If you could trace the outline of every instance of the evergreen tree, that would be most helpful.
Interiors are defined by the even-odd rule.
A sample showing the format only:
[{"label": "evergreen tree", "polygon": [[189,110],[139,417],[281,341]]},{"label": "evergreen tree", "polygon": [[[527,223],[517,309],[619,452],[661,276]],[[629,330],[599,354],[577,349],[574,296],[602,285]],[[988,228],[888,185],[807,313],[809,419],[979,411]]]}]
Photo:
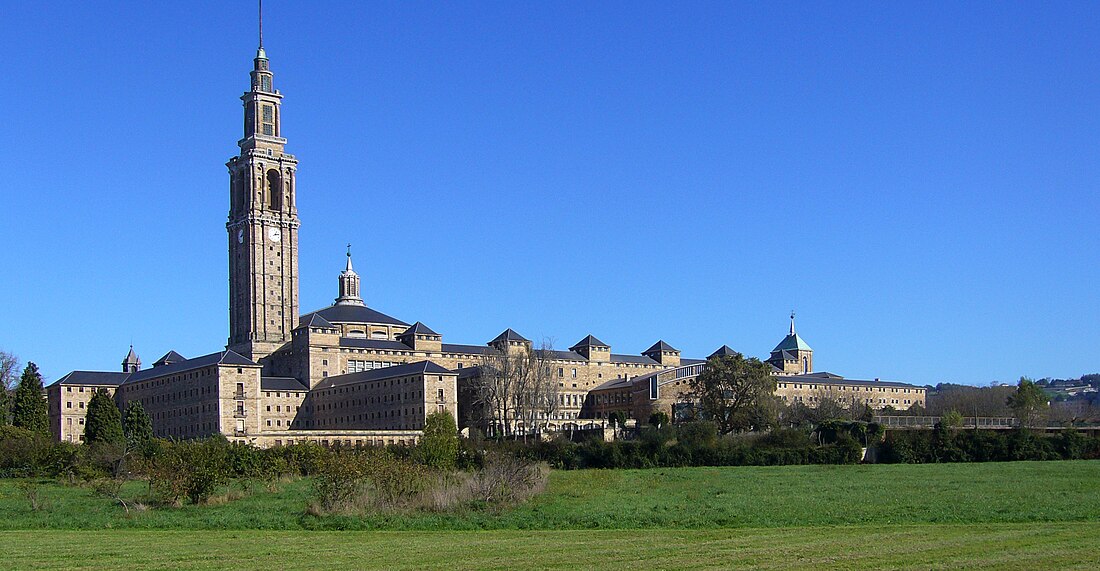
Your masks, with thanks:
[{"label": "evergreen tree", "polygon": [[85,423],[84,442],[90,445],[106,444],[122,446],[125,442],[120,412],[113,399],[103,388],[96,390],[88,405]]},{"label": "evergreen tree", "polygon": [[455,466],[459,443],[456,423],[452,415],[448,411],[431,413],[426,417],[422,438],[416,449],[416,457],[423,464],[441,469],[449,469]]},{"label": "evergreen tree", "polygon": [[43,392],[42,378],[35,363],[29,361],[16,388],[12,404],[12,422],[14,426],[26,429],[44,436],[50,436],[48,413],[48,405]]},{"label": "evergreen tree", "polygon": [[1034,427],[1042,418],[1043,414],[1049,410],[1048,398],[1043,389],[1027,377],[1021,377],[1015,392],[1010,395],[1007,400],[1007,405],[1013,409],[1024,427]]},{"label": "evergreen tree", "polygon": [[145,447],[153,438],[153,430],[150,416],[146,412],[140,402],[134,401],[127,406],[123,420],[123,429],[128,446],[132,450],[139,450]]}]

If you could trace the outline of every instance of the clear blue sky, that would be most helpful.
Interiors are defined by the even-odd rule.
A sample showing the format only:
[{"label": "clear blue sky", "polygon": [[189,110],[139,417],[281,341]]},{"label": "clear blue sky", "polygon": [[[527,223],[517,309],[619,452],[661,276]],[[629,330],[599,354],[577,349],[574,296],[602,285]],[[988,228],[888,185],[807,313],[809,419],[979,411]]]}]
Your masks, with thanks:
[{"label": "clear blue sky", "polygon": [[[422,320],[454,343],[483,343],[507,327],[565,348],[591,332],[621,353],[638,353],[660,338],[692,357],[704,357],[722,344],[762,358],[785,334],[791,309],[821,371],[918,383],[1012,381],[1022,375],[1067,377],[1100,371],[1100,237],[1096,223],[1100,205],[1100,3],[986,3],[292,2],[272,0],[265,7],[265,45],[285,100],[283,131],[298,158],[302,311],[332,303],[346,243],[352,242],[368,305],[409,322]],[[236,153],[256,36],[255,2],[8,2],[0,20],[0,247],[0,347],[39,363],[50,381],[73,369],[117,370],[131,340],[147,364],[171,348],[191,357],[221,349],[227,337],[227,159]]]}]

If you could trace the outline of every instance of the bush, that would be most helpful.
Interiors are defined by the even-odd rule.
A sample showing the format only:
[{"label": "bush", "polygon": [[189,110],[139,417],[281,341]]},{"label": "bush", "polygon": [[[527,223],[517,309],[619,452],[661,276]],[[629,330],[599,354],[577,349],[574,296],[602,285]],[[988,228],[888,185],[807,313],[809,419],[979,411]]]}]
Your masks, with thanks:
[{"label": "bush", "polygon": [[689,449],[698,449],[712,447],[715,445],[717,438],[717,425],[710,421],[693,421],[680,424],[677,426],[676,437],[679,443]]},{"label": "bush", "polygon": [[454,419],[448,411],[431,413],[426,417],[422,438],[415,448],[414,457],[422,464],[441,470],[451,470],[455,465],[459,448],[457,427]]},{"label": "bush", "polygon": [[0,426],[0,477],[26,477],[40,475],[42,471],[42,461],[49,443],[45,437],[31,430],[9,426]]},{"label": "bush", "polygon": [[489,504],[504,505],[519,502],[535,495],[544,489],[548,471],[544,465],[536,464],[509,454],[496,453],[488,455],[485,467],[476,475],[476,487],[477,499]]},{"label": "bush", "polygon": [[814,442],[809,431],[803,429],[789,428],[782,428],[763,434],[756,442],[757,446],[772,448],[801,448],[813,446]]},{"label": "bush", "polygon": [[318,467],[320,469],[313,475],[313,489],[314,497],[321,511],[328,512],[351,509],[359,497],[365,482],[366,476],[365,461],[353,451],[335,451],[325,456]]},{"label": "bush", "polygon": [[650,415],[649,420],[649,425],[656,427],[663,427],[669,425],[670,421],[668,414],[662,411],[656,411]]},{"label": "bush", "polygon": [[220,488],[228,484],[232,469],[229,462],[229,445],[224,438],[213,438],[203,441],[191,441],[171,444],[163,443],[153,456],[149,458],[147,468],[150,488],[156,500],[163,505],[180,505],[185,497],[193,504],[205,503]]}]

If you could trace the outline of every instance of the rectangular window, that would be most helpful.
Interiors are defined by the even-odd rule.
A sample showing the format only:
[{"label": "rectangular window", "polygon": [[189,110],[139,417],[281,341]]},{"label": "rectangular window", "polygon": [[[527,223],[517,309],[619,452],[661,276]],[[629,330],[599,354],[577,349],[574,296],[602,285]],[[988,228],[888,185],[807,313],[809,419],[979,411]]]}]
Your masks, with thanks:
[{"label": "rectangular window", "polygon": [[268,105],[264,105],[262,109],[262,131],[264,135],[273,136],[274,134],[274,110],[272,106]]}]

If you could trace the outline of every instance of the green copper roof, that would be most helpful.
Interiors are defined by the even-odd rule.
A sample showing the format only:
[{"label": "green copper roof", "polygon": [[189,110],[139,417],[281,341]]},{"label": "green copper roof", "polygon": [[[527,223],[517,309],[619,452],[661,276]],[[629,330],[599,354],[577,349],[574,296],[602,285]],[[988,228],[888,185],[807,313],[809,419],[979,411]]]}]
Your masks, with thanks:
[{"label": "green copper roof", "polygon": [[773,350],[772,352],[789,351],[799,350],[804,351],[812,351],[812,347],[811,349],[802,338],[795,333],[791,333],[784,338]]}]

